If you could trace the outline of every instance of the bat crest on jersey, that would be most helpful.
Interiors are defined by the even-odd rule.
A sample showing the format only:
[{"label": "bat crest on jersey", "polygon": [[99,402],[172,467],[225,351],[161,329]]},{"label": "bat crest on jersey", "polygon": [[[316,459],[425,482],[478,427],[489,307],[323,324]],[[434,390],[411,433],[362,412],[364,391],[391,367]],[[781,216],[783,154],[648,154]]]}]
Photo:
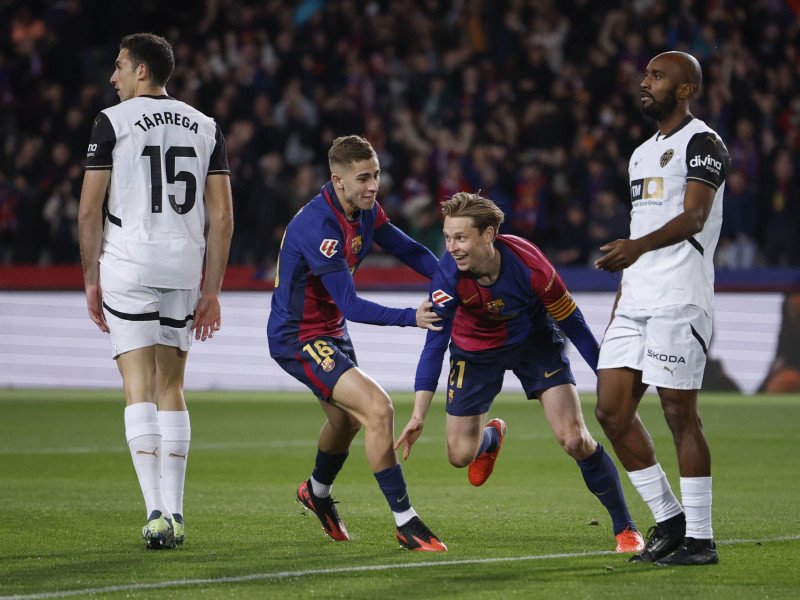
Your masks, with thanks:
[{"label": "bat crest on jersey", "polygon": [[498,299],[487,303],[486,306],[487,310],[491,312],[496,313],[500,312],[504,307],[504,303],[502,299]]},{"label": "bat crest on jersey", "polygon": [[674,156],[674,152],[672,149],[668,149],[660,158],[660,165],[663,169],[667,165]]},{"label": "bat crest on jersey", "polygon": [[324,239],[321,244],[319,248],[322,254],[328,258],[331,258],[336,253],[337,247],[339,241],[335,239]]},{"label": "bat crest on jersey", "polygon": [[433,303],[437,306],[442,306],[454,298],[442,290],[439,289],[431,294],[431,299]]}]

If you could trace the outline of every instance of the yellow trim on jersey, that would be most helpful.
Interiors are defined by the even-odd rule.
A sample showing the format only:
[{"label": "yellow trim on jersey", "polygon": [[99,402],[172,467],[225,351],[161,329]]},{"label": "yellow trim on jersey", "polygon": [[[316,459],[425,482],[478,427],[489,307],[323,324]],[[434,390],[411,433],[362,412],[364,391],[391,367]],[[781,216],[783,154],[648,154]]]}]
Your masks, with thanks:
[{"label": "yellow trim on jersey", "polygon": [[720,188],[716,184],[711,181],[694,176],[688,176],[686,177],[687,181],[695,181],[703,183],[707,185],[715,190],[717,190]]},{"label": "yellow trim on jersey", "polygon": [[570,316],[576,310],[576,304],[570,295],[568,291],[558,300],[551,304],[545,304],[545,307],[551,315],[556,321],[560,321]]}]

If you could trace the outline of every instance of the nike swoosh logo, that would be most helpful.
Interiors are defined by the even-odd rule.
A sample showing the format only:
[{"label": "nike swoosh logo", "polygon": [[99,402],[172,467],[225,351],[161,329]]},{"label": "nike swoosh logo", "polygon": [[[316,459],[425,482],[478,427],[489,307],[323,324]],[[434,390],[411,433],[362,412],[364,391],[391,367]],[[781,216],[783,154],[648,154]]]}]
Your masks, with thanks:
[{"label": "nike swoosh logo", "polygon": [[395,501],[398,503],[400,503],[407,498],[408,494],[406,491],[406,494],[400,498],[399,498]]},{"label": "nike swoosh logo", "polygon": [[544,376],[545,378],[549,378],[562,370],[564,368],[560,368],[560,369],[550,372],[545,371]]},{"label": "nike swoosh logo", "polygon": [[462,304],[467,304],[479,295],[479,293],[477,293],[467,299],[462,299]]}]

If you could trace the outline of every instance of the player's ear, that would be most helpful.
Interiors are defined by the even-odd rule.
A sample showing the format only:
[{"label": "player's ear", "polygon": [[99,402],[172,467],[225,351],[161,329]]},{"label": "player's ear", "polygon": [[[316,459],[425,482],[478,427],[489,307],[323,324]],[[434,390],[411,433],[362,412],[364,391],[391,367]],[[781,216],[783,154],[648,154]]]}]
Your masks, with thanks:
[{"label": "player's ear", "polygon": [[332,173],[331,176],[331,181],[334,187],[335,188],[339,189],[343,189],[343,182],[341,176],[337,173]]},{"label": "player's ear", "polygon": [[694,95],[695,89],[693,84],[687,82],[679,85],[677,92],[677,96],[679,99],[686,100],[690,98]]}]

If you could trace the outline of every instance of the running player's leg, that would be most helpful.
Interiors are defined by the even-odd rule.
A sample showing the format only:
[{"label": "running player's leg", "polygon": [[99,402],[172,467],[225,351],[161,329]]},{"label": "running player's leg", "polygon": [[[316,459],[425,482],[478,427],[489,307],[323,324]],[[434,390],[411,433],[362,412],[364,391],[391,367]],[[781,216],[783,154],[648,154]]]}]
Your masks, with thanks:
[{"label": "running player's leg", "polygon": [[618,551],[641,551],[644,547],[643,541],[628,510],[616,466],[601,444],[594,440],[585,425],[578,395],[575,386],[570,383],[550,388],[541,393],[540,400],[551,428],[562,447],[577,462],[587,487],[600,501],[608,511],[613,523],[613,530],[618,542]]},{"label": "running player's leg", "polygon": [[486,418],[495,398],[501,390],[507,362],[501,353],[491,357],[476,356],[472,353],[461,351],[455,347],[451,347],[451,371],[448,379],[447,404],[447,438],[448,458],[452,465],[459,468],[469,466],[468,479],[472,485],[479,486],[485,483],[493,471],[506,431],[506,423],[501,419],[495,418],[486,423]]},{"label": "running player's leg", "polygon": [[340,376],[332,391],[330,404],[341,409],[362,424],[365,430],[365,451],[374,475],[393,513],[398,530],[397,537],[400,544],[408,549],[438,551],[448,548],[423,524],[411,504],[401,466],[394,448],[394,409],[388,395],[371,377],[355,366]]}]

